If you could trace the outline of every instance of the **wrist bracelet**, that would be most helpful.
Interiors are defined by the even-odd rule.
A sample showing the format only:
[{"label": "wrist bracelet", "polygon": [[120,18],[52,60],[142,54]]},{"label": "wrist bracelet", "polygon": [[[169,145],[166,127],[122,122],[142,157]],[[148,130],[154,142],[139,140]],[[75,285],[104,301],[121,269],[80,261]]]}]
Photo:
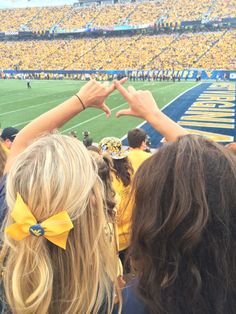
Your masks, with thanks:
[{"label": "wrist bracelet", "polygon": [[86,108],[80,97],[76,94],[73,96],[76,96],[79,100],[82,106],[83,110],[87,109]]}]

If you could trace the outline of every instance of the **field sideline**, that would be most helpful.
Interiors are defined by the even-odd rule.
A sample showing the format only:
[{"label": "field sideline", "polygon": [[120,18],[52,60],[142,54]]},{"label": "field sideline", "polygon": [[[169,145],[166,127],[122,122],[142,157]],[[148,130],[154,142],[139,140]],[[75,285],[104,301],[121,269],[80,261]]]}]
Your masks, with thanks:
[{"label": "field sideline", "polygon": [[[65,81],[31,81],[32,89],[27,89],[26,85],[26,81],[20,80],[0,80],[0,118],[1,128],[8,126],[14,126],[20,129],[26,124],[39,115],[67,99],[78,91],[85,82],[64,80]],[[140,124],[142,120],[134,118],[126,117],[118,119],[114,116],[116,112],[127,107],[127,105],[121,95],[116,91],[108,98],[107,103],[112,111],[112,115],[110,119],[106,119],[105,115],[99,110],[93,109],[89,109],[74,118],[64,126],[61,130],[65,134],[71,131],[77,131],[78,137],[82,139],[82,131],[89,130],[94,141],[98,141],[105,136],[113,136],[122,137],[126,134],[128,130]],[[180,94],[197,84],[193,82],[127,82],[126,86],[132,84],[137,89],[147,89],[151,91],[158,104],[159,108],[163,107]]]}]

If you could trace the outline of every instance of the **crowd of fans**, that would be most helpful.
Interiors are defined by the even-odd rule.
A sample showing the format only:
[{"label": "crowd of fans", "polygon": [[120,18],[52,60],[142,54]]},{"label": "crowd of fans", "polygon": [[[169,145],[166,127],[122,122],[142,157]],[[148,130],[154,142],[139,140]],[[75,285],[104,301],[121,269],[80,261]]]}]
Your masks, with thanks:
[{"label": "crowd of fans", "polygon": [[100,14],[100,9],[93,6],[90,7],[77,9],[78,8],[68,8],[67,6],[67,12],[65,12],[63,19],[58,23],[57,23],[59,28],[64,29],[84,28],[95,19],[98,14]]},{"label": "crowd of fans", "polygon": [[[162,65],[165,69],[172,68],[176,69],[191,68],[196,68],[196,63],[208,49],[210,49],[214,42],[221,38],[222,32],[211,32],[209,33],[198,33],[194,34],[190,33],[185,33],[180,36],[177,36],[175,40],[168,46],[166,50],[155,59],[152,64],[156,68]],[[219,55],[221,56],[221,60],[217,59],[217,64],[218,68],[224,69],[228,65],[228,61],[226,56],[220,50]],[[209,69],[215,68],[210,64],[208,63]],[[202,67],[207,69],[208,68],[202,63]],[[230,40],[233,38],[229,38]]]},{"label": "crowd of fans", "polygon": [[0,31],[7,32],[23,30],[25,31],[29,30],[32,31],[36,31],[49,30],[63,18],[67,12],[71,10],[72,8],[68,6],[61,6],[57,7],[32,7],[26,8],[8,9],[0,10],[0,14],[1,22]]},{"label": "crowd of fans", "polygon": [[[160,111],[151,93],[144,90],[137,91],[131,86],[126,89],[123,85],[127,78],[107,84],[103,84],[93,80],[86,83],[77,94],[34,120],[20,131],[10,127],[2,130],[0,146],[0,223],[2,232],[0,258],[0,313],[23,313],[112,314],[120,313],[127,314],[184,314],[194,313],[234,314],[236,306],[235,238],[236,200],[235,188],[236,180],[236,165],[235,142],[225,147],[203,137],[190,134]],[[165,139],[164,145],[153,154],[147,151],[147,133],[141,129],[130,130],[128,134],[129,149],[124,149],[120,140],[113,137],[103,138],[97,147],[87,147],[73,136],[62,135],[54,130],[88,108],[102,109],[109,118],[111,111],[105,104],[105,99],[116,89],[128,103],[128,108],[117,112],[117,118],[124,116],[134,116],[148,121]]]},{"label": "crowd of fans", "polygon": [[196,67],[203,68],[201,67],[210,68],[214,69],[213,68],[217,67],[217,64],[220,64],[220,60],[224,59],[224,66],[228,68],[229,69],[234,69],[236,64],[236,57],[234,53],[231,52],[236,50],[236,32],[234,31],[228,31],[222,36],[216,37],[220,41],[216,41],[215,45],[204,54],[204,56],[196,62]]},{"label": "crowd of fans", "polygon": [[[120,25],[129,24],[133,25],[142,24],[151,24],[159,22],[174,22],[200,20],[207,18],[209,20],[214,20],[231,17],[235,17],[235,5],[234,1],[228,1],[222,0],[210,1],[204,0],[198,1],[184,0],[172,2],[168,0],[160,1],[147,1],[135,3],[120,3],[113,5],[94,5],[83,8],[76,8],[72,6],[68,6],[50,7],[0,10],[0,31],[12,31],[25,30],[36,31],[49,30],[57,28],[66,29],[83,28],[89,25],[93,27],[98,27]],[[12,15],[12,19],[8,18]]]},{"label": "crowd of fans", "polygon": [[236,30],[232,30],[225,32],[191,33],[148,36],[143,35],[127,37],[101,37],[94,39],[92,38],[60,40],[20,41],[10,41],[0,42],[1,56],[0,67],[4,69],[14,69],[17,64],[18,69],[46,70],[56,70],[60,69],[73,70],[97,70],[101,69],[106,70],[137,69],[170,69],[181,70],[185,68],[226,69],[231,69],[235,67],[235,55],[231,52],[236,49],[235,45]]},{"label": "crowd of fans", "polygon": [[234,14],[235,8],[235,3],[234,1],[216,0],[218,1],[214,2],[213,7],[211,11],[210,18],[212,20],[219,20],[224,18],[235,17],[235,12]]}]

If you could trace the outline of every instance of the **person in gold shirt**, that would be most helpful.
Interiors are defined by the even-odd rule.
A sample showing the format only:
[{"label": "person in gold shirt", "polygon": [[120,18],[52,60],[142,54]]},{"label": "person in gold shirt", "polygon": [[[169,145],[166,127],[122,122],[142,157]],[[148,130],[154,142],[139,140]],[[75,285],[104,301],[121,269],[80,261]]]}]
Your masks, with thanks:
[{"label": "person in gold shirt", "polygon": [[13,127],[8,127],[3,129],[0,139],[0,143],[5,153],[8,154],[11,148],[13,142],[15,138],[15,137],[19,131],[19,130]]},{"label": "person in gold shirt", "polygon": [[136,128],[129,131],[128,134],[129,152],[128,156],[129,160],[130,161],[135,172],[143,162],[151,156],[151,154],[145,151],[147,148],[147,134],[143,129],[139,128]]},{"label": "person in gold shirt", "polygon": [[[126,254],[130,241],[130,234],[133,203],[131,199],[131,184],[134,171],[130,162],[128,158],[128,152],[123,150],[121,140],[115,137],[107,137],[100,141],[99,148],[102,153],[109,153],[113,160],[114,169],[112,175],[112,184],[113,188],[120,199],[119,204],[117,204],[117,224],[118,228],[119,250],[119,256],[124,266]],[[128,268],[125,267],[124,271],[127,272]]]}]

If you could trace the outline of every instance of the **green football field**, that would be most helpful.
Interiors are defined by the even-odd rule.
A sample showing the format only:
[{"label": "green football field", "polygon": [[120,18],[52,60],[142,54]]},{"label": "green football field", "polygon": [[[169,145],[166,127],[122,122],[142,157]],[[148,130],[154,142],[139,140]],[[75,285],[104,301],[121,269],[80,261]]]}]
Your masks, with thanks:
[{"label": "green football field", "polygon": [[[61,81],[31,81],[32,89],[27,89],[26,81],[20,80],[0,80],[0,120],[1,128],[9,126],[14,126],[20,129],[36,117],[59,104],[77,92],[84,83],[79,81],[71,81],[67,80]],[[69,121],[61,130],[65,135],[71,131],[76,131],[79,138],[82,138],[82,132],[86,130],[91,131],[91,136],[96,142],[106,136],[114,136],[121,137],[125,135],[129,129],[137,126],[142,122],[140,119],[129,117],[116,118],[115,113],[122,109],[127,108],[127,104],[119,93],[116,90],[107,100],[107,104],[111,109],[112,115],[108,120],[100,110],[94,109],[89,109],[83,112],[78,116]],[[159,108],[163,107],[179,95],[196,84],[195,82],[128,82],[124,86],[133,85],[137,89],[147,89],[151,91],[158,104]]]}]

